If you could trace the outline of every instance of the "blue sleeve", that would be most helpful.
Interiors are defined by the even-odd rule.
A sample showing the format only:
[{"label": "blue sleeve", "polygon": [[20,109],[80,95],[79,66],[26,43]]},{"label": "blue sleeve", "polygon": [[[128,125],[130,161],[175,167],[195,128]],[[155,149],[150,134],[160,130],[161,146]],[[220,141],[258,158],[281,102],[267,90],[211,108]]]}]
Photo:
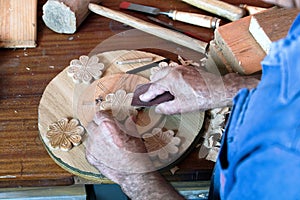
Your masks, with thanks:
[{"label": "blue sleeve", "polygon": [[300,199],[300,120],[300,15],[299,15],[288,33],[287,37],[273,43],[270,52],[262,62],[262,78],[256,89],[250,91],[246,90],[241,90],[234,100],[234,105],[223,138],[216,169],[218,176],[216,176],[214,182],[217,187],[213,191],[218,191],[218,195],[223,199]]},{"label": "blue sleeve", "polygon": [[242,161],[240,163],[236,169],[236,182],[229,195],[228,194],[228,199],[253,199],[258,200],[270,199],[274,200],[279,199],[281,200],[286,199],[300,199],[300,191],[299,187],[300,181],[300,157],[299,153],[294,152],[279,146],[275,146],[272,148],[265,149],[260,149],[253,153]]}]

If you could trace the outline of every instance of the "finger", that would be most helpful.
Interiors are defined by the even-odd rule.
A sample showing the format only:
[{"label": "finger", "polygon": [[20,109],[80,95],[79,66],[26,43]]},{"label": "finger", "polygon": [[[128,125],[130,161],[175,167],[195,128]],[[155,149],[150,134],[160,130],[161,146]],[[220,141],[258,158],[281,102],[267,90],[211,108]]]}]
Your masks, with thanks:
[{"label": "finger", "polygon": [[163,114],[167,115],[183,113],[196,111],[199,110],[205,106],[203,104],[199,104],[195,98],[185,98],[175,97],[175,99],[174,100],[165,102],[160,104],[156,106],[155,111],[155,112],[159,114]]},{"label": "finger", "polygon": [[109,120],[113,119],[112,118],[112,116],[106,111],[98,111],[95,116],[93,120],[97,125],[99,125],[103,122]]},{"label": "finger", "polygon": [[169,74],[172,69],[172,67],[168,66],[166,67],[164,67],[160,69],[150,76],[151,83],[152,82],[154,82],[159,80],[162,79]]},{"label": "finger", "polygon": [[162,85],[156,83],[152,83],[147,91],[143,94],[139,96],[140,100],[144,102],[148,102],[150,101],[159,95],[160,95],[167,91]]},{"label": "finger", "polygon": [[86,128],[88,133],[92,133],[96,131],[95,130],[99,127],[98,126],[94,121],[90,121],[92,122],[88,123],[87,128]]},{"label": "finger", "polygon": [[174,101],[170,101],[162,103],[156,106],[155,111],[155,112],[159,114],[163,114],[168,115],[181,113],[181,107],[178,101],[176,100],[172,100]]},{"label": "finger", "polygon": [[95,143],[97,140],[97,143],[106,144],[110,144],[114,143],[113,139],[115,134],[116,135],[120,134],[121,130],[120,130],[112,116],[107,113],[107,112],[100,111],[96,113],[96,114],[93,121],[89,123],[87,129],[90,134],[89,135],[90,140],[94,140],[94,141],[90,143]]},{"label": "finger", "polygon": [[140,136],[137,129],[136,118],[135,116],[130,116],[125,122],[126,134],[136,137],[139,137]]}]

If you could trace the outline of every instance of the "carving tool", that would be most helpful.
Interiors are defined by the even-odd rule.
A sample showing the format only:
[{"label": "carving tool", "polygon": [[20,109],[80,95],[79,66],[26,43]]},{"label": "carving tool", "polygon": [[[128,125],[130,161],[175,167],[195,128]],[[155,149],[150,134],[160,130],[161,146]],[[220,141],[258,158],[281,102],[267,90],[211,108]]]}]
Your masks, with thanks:
[{"label": "carving tool", "polygon": [[153,15],[158,15],[160,14],[165,15],[171,18],[171,19],[191,24],[207,28],[214,28],[212,29],[219,27],[220,21],[221,20],[217,18],[200,14],[185,12],[175,10],[171,10],[167,12],[163,12],[159,9],[154,7],[137,4],[124,1],[120,3],[120,8],[130,10],[137,11]]},{"label": "carving tool", "polygon": [[150,16],[147,17],[147,18],[156,23],[167,28],[171,29],[184,34],[186,35],[202,41],[208,42],[213,39],[213,33],[209,34],[202,34],[201,36],[201,32],[200,32],[196,34],[189,32],[183,30],[175,27],[170,24],[160,20],[154,17]]},{"label": "carving tool", "polygon": [[89,5],[89,9],[93,12],[97,14],[126,24],[130,26],[145,32],[156,36],[183,46],[194,50],[201,53],[205,53],[206,51],[207,43],[202,41],[200,41],[190,37],[178,32],[161,27],[132,16],[126,14],[119,11],[116,11],[96,4],[90,3]]},{"label": "carving tool", "polygon": [[232,21],[235,21],[243,17],[246,13],[244,9],[230,4],[222,1],[216,0],[181,0],[184,2],[199,8],[206,11],[210,12],[219,16],[223,17]]},{"label": "carving tool", "polygon": [[266,8],[258,7],[254,6],[250,6],[246,4],[240,4],[240,7],[246,10],[248,15],[253,15],[260,12],[265,11],[268,9]]},{"label": "carving tool", "polygon": [[131,70],[126,71],[127,74],[135,74],[137,73],[151,68],[154,67],[159,66],[157,65],[161,62],[168,62],[171,60],[167,58],[164,59],[160,60],[149,64],[147,65],[142,66],[137,68],[135,68]]},{"label": "carving tool", "polygon": [[150,62],[154,59],[151,57],[146,57],[144,58],[132,59],[128,60],[118,61],[115,63],[121,65],[128,64],[133,64],[146,62]]}]

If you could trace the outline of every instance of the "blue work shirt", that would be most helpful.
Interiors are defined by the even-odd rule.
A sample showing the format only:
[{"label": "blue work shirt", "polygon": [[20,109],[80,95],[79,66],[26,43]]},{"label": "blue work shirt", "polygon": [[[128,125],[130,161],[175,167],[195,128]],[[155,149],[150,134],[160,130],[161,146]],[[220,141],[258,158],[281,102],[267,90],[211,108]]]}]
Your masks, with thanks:
[{"label": "blue work shirt", "polygon": [[262,62],[262,78],[257,88],[250,91],[246,89],[242,89],[234,99],[234,105],[222,140],[222,144],[218,159],[215,167],[214,186],[215,193],[213,198],[219,195],[221,199],[253,199],[257,200],[266,199],[300,199],[300,15],[298,15],[289,32],[287,37],[272,44],[270,52]]}]

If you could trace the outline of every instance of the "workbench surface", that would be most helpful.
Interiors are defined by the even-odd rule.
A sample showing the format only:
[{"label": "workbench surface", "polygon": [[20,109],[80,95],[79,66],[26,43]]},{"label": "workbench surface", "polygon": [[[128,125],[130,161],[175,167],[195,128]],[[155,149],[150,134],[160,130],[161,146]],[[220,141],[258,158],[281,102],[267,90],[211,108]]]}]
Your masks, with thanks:
[{"label": "workbench surface", "polygon": [[[39,186],[68,185],[74,184],[74,176],[58,166],[47,153],[39,137],[38,128],[38,106],[42,95],[48,83],[67,66],[68,66],[71,60],[76,59],[82,55],[88,55],[95,47],[108,38],[129,28],[110,19],[91,14],[78,29],[76,33],[71,35],[57,34],[47,28],[42,20],[42,7],[47,0],[38,0],[38,19],[37,48],[27,49],[0,49],[0,187]],[[179,170],[173,175],[168,171],[163,172],[166,178],[171,181],[209,180],[214,164],[213,162],[198,159],[198,154],[199,148],[194,148],[189,155],[178,164]],[[200,10],[178,0],[157,0],[153,1],[135,0],[131,2],[145,4],[158,7],[165,11],[172,9],[208,14]],[[207,29],[172,21],[162,15],[161,19],[165,21],[172,22],[176,27],[194,32],[204,33],[204,40],[208,38],[212,35],[212,31]],[[119,11],[118,5],[122,1],[118,0],[112,1],[108,0],[103,0],[102,5]],[[260,4],[259,1],[234,1],[232,0],[227,2],[238,4],[243,3],[249,3],[249,5],[266,6],[266,4]],[[125,11],[135,16],[147,20],[146,16],[140,13]],[[165,54],[156,49],[147,49],[154,53]]]}]

